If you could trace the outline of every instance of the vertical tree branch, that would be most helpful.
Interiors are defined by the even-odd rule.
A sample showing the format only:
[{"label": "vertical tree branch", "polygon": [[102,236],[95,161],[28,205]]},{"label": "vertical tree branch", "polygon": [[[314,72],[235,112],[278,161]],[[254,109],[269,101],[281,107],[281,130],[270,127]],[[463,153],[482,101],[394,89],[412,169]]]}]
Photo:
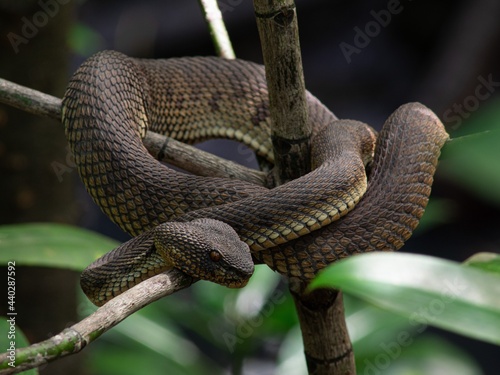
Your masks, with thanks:
[{"label": "vertical tree branch", "polygon": [[219,8],[216,0],[198,0],[202,9],[209,28],[210,34],[216,50],[216,54],[227,59],[235,59],[235,54],[230,40]]},{"label": "vertical tree branch", "polygon": [[278,170],[277,181],[281,183],[297,178],[310,171],[310,142],[311,128],[308,122],[307,104],[305,94],[305,87],[302,66],[295,5],[293,0],[254,0],[254,5],[261,42],[269,93],[270,109],[272,121],[272,133],[275,161]]},{"label": "vertical tree branch", "polygon": [[309,294],[296,293],[293,284],[290,288],[294,300],[300,322],[304,345],[305,355],[309,374],[322,375],[352,375],[356,373],[354,355],[346,325],[343,301],[341,292],[334,290],[318,289]]},{"label": "vertical tree branch", "polygon": [[[310,172],[310,140],[311,130],[308,120],[307,106],[301,58],[295,5],[293,0],[254,0],[254,5],[266,69],[266,77],[268,82],[273,143],[277,170],[276,181],[283,183]],[[291,284],[290,288],[298,312],[303,338],[308,370],[310,374],[355,374],[354,357],[346,326],[341,292],[329,290],[318,290],[310,294],[303,294],[304,285]]]}]

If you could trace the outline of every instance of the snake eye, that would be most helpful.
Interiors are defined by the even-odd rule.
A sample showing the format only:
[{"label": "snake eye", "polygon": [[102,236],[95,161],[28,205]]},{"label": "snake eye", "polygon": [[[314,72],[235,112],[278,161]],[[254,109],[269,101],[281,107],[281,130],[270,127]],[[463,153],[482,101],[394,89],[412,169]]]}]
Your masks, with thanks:
[{"label": "snake eye", "polygon": [[219,251],[213,250],[212,250],[209,255],[211,260],[214,262],[218,262],[220,261],[222,257]]}]

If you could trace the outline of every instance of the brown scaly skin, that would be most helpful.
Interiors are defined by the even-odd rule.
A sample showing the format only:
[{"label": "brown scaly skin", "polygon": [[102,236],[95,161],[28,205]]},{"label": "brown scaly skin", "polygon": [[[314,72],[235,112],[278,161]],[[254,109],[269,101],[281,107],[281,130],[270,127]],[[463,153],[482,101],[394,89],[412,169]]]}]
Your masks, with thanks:
[{"label": "brown scaly skin", "polygon": [[[367,125],[354,121],[337,119],[308,92],[309,117],[313,126],[312,157],[315,170],[307,175],[271,190],[234,180],[190,176],[168,169],[148,155],[140,139],[148,129],[166,133],[181,140],[190,142],[222,136],[242,141],[270,160],[268,99],[263,67],[249,62],[211,58],[188,58],[164,60],[145,60],[133,59],[112,51],[104,51],[87,60],[74,75],[63,100],[63,122],[81,177],[95,201],[112,220],[132,235],[143,234],[97,261],[85,271],[82,286],[93,301],[100,304],[155,273],[172,266],[180,267],[187,263],[172,264],[166,253],[162,258],[151,241],[153,230],[158,224],[173,220],[183,222],[199,218],[210,218],[228,223],[250,247],[254,256],[285,275],[308,281],[321,268],[345,255],[374,250],[397,250],[411,234],[425,208],[440,148],[447,138],[441,123],[430,111],[420,104],[409,104],[398,109],[384,126],[379,138],[367,194],[351,214],[344,216],[354,208],[365,192],[367,184],[365,166],[373,154],[375,132]],[[180,252],[207,254],[205,250],[181,243]],[[225,258],[225,267],[248,269],[248,264],[233,264],[237,258]],[[220,275],[210,280],[225,283]],[[109,273],[115,281],[108,285]]]},{"label": "brown scaly skin", "polygon": [[233,288],[244,287],[253,273],[254,265],[247,245],[241,241],[235,231],[228,225],[220,221],[208,219],[200,219],[185,223],[169,222],[161,224],[149,231],[143,233],[95,261],[84,270],[81,276],[81,286],[91,301],[100,306],[112,298],[142,281],[150,277],[174,267],[193,277],[213,281],[225,286]]},{"label": "brown scaly skin", "polygon": [[448,137],[441,122],[431,110],[419,103],[409,103],[398,108],[386,121],[378,137],[367,191],[363,198],[352,212],[321,230],[302,237],[285,245],[255,253],[254,257],[267,264],[272,268],[291,277],[306,281],[312,279],[319,270],[340,259],[356,254],[374,251],[395,251],[400,249],[409,238],[421,219],[428,201],[441,149]]}]

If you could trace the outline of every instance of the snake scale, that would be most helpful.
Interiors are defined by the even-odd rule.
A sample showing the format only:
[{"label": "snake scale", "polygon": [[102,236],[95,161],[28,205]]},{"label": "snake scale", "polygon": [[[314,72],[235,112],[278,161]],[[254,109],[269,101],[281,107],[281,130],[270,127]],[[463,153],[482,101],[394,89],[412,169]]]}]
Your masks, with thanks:
[{"label": "snake scale", "polygon": [[331,262],[353,254],[377,250],[392,251],[401,247],[417,225],[427,203],[440,150],[448,136],[439,120],[429,109],[418,103],[407,104],[395,111],[385,123],[379,135],[367,125],[354,120],[339,120],[311,94],[307,93],[309,117],[312,127],[312,173],[272,189],[233,179],[194,176],[173,170],[150,156],[141,141],[149,129],[188,143],[222,137],[242,142],[272,163],[268,94],[263,66],[242,60],[226,60],[214,57],[193,57],[153,60],[131,58],[115,51],[103,51],[85,61],[71,79],[63,100],[62,119],[79,174],[92,198],[117,225],[135,237],[91,264],[81,275],[82,289],[95,304],[100,305],[148,277],[175,266],[193,277],[210,280],[233,288],[245,285],[252,273],[254,261],[263,262],[284,275],[306,281]]}]

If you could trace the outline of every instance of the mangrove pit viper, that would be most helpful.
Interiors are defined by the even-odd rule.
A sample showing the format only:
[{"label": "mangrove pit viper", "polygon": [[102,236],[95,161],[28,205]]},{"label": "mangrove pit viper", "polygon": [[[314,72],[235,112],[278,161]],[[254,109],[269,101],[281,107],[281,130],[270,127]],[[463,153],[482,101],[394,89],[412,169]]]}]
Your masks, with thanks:
[{"label": "mangrove pit viper", "polygon": [[[427,203],[440,150],[448,136],[438,118],[426,107],[417,103],[403,105],[389,117],[378,136],[372,128],[358,121],[339,120],[312,95],[307,93],[309,117],[312,127],[312,173],[272,189],[233,179],[195,176],[176,171],[162,164],[149,155],[141,140],[149,129],[189,143],[223,137],[241,141],[272,164],[269,107],[264,67],[250,62],[209,57],[193,57],[152,60],[131,58],[115,51],[103,51],[88,59],[74,74],[63,99],[62,119],[80,176],[93,199],[110,218],[125,231],[136,237],[91,264],[82,274],[81,283],[86,294],[95,304],[100,305],[146,278],[175,266],[192,277],[209,280],[232,287],[244,286],[253,272],[253,261],[263,262],[284,275],[306,281],[331,262],[353,254],[377,250],[392,251],[399,249],[417,225]],[[365,171],[370,163],[368,179]]]}]

